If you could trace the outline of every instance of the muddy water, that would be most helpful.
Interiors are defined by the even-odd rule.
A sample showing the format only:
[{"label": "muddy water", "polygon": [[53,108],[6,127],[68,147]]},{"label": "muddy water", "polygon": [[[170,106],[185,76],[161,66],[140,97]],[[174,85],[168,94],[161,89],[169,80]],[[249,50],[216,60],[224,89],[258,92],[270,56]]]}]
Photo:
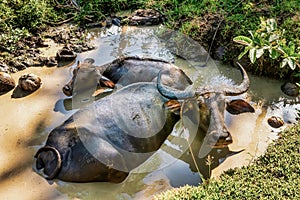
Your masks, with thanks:
[{"label": "muddy water", "polygon": [[[1,118],[0,129],[0,199],[150,199],[155,194],[171,188],[189,184],[196,185],[202,182],[200,176],[210,176],[217,177],[223,170],[249,164],[258,156],[262,154],[270,142],[277,137],[277,132],[282,129],[271,129],[267,123],[267,118],[273,115],[282,116],[286,122],[294,122],[294,110],[297,105],[297,99],[287,97],[279,90],[282,82],[251,76],[251,87],[247,97],[256,109],[255,113],[246,113],[236,116],[225,113],[226,123],[233,136],[233,143],[227,148],[211,151],[211,164],[207,165],[207,158],[201,159],[197,157],[199,149],[194,149],[193,154],[186,150],[184,143],[179,140],[174,142],[180,128],[176,128],[164,145],[174,150],[165,151],[161,150],[144,165],[133,171],[122,184],[100,183],[88,183],[82,184],[57,181],[49,183],[32,169],[34,153],[45,141],[49,132],[75,112],[69,99],[62,93],[61,89],[64,84],[70,78],[72,69],[75,65],[75,62],[63,67],[44,68],[30,68],[12,75],[16,81],[23,73],[34,73],[40,76],[43,84],[41,88],[34,93],[24,97],[17,98],[12,91],[0,97],[0,114]],[[153,32],[154,30],[126,28],[120,29],[113,27],[105,33],[93,31],[94,43],[98,48],[94,51],[78,54],[77,60],[81,61],[88,57],[94,58],[97,65],[106,63],[121,55],[137,55],[147,57],[162,58],[166,60],[174,61],[179,66],[198,84],[205,82],[217,74],[223,74],[239,82],[241,78],[239,71],[209,60],[208,67],[200,67],[203,63],[194,63],[194,60],[188,62],[175,58],[172,54]],[[50,49],[44,52],[48,55],[55,55],[55,49]],[[191,155],[195,156],[197,166],[196,166]],[[193,145],[197,147],[197,143],[195,139]],[[196,171],[198,166],[201,175]],[[176,159],[180,154],[182,159]]]}]

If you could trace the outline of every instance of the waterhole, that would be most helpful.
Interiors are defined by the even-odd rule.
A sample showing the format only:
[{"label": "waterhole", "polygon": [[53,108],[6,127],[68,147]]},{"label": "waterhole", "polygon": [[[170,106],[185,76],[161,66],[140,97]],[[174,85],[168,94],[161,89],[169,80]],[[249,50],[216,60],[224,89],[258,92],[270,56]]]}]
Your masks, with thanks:
[{"label": "waterhole", "polygon": [[[90,34],[93,39],[95,50],[79,54],[74,62],[62,67],[43,67],[29,68],[11,75],[16,81],[23,73],[34,73],[42,78],[42,87],[32,94],[18,98],[12,98],[13,91],[0,96],[0,114],[1,118],[0,129],[0,199],[127,199],[150,199],[153,195],[174,187],[178,187],[187,184],[196,185],[201,184],[201,176],[206,178],[210,176],[217,177],[225,170],[250,164],[255,158],[263,153],[270,142],[277,137],[277,133],[281,130],[295,122],[298,99],[285,96],[280,89],[283,82],[250,75],[251,86],[247,94],[243,97],[249,100],[251,104],[255,109],[255,113],[244,113],[237,116],[225,113],[226,124],[233,137],[233,143],[226,148],[214,149],[204,158],[198,158],[200,141],[193,140],[193,153],[189,151],[186,141],[181,138],[177,137],[181,129],[180,124],[176,125],[174,130],[162,146],[169,151],[160,150],[140,167],[132,171],[126,180],[121,184],[103,183],[69,183],[56,180],[50,183],[34,171],[34,154],[45,142],[50,131],[55,127],[59,125],[77,110],[72,104],[71,98],[64,95],[61,88],[72,77],[72,69],[76,66],[77,60],[82,61],[86,58],[95,58],[95,64],[99,65],[107,63],[122,55],[158,58],[173,62],[180,67],[192,78],[196,87],[208,81],[213,77],[221,74],[232,79],[238,83],[242,80],[240,73],[237,69],[223,65],[210,59],[206,60],[205,54],[201,48],[197,50],[202,57],[200,61],[189,55],[182,52],[177,53],[182,55],[177,56],[157,35],[158,27],[142,28],[127,27],[119,28],[114,26],[104,32],[97,29],[91,30]],[[274,115],[284,118],[285,125],[279,129],[271,128],[267,123],[267,119]],[[54,56],[58,46],[43,50],[46,54]],[[172,43],[171,39],[168,44]]]}]

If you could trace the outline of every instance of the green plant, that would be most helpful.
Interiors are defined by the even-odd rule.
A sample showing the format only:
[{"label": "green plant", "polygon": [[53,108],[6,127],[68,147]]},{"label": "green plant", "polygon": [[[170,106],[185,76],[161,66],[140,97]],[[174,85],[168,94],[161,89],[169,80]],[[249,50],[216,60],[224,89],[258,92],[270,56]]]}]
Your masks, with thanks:
[{"label": "green plant", "polygon": [[240,44],[245,45],[244,51],[239,55],[238,60],[248,53],[249,58],[251,63],[255,63],[257,59],[261,58],[265,53],[269,55],[269,58],[274,60],[280,62],[280,68],[284,68],[287,64],[293,71],[297,65],[300,69],[300,63],[299,65],[300,57],[300,47],[296,47],[295,43],[292,41],[287,41],[285,34],[285,29],[281,30],[277,28],[277,24],[275,19],[270,19],[264,20],[262,17],[261,20],[260,29],[253,31],[249,31],[251,38],[244,36],[238,36],[233,38],[233,41]]},{"label": "green plant", "polygon": [[16,45],[15,45],[20,39],[25,38],[30,36],[30,35],[29,31],[25,28],[23,27],[22,29],[18,28],[14,29],[11,27],[8,28],[9,31],[15,33],[13,34],[6,34],[4,33],[0,34],[0,43],[6,44],[4,45],[8,47],[6,48],[11,51],[15,49],[16,47]]},{"label": "green plant", "polygon": [[205,161],[206,165],[210,168],[208,168],[209,172],[209,177],[211,177],[211,166],[213,163],[213,161],[214,157],[210,155],[208,155],[206,159],[206,163]]}]

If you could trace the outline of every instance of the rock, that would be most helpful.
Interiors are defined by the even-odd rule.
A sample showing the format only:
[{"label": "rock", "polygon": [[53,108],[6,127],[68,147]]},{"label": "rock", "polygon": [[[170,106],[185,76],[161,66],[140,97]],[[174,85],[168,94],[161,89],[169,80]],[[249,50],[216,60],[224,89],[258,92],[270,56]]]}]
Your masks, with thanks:
[{"label": "rock", "polygon": [[128,17],[123,20],[122,19],[122,24],[128,24],[134,26],[144,25],[145,26],[157,25],[163,22],[163,15],[158,12],[158,11],[151,9],[139,9],[135,11]]},{"label": "rock", "polygon": [[113,25],[120,27],[121,25],[121,20],[117,18],[113,18],[112,21],[111,21]]},{"label": "rock", "polygon": [[106,26],[102,23],[104,22],[92,22],[94,23],[89,23],[84,26],[87,28],[93,28],[100,27],[104,27]]},{"label": "rock", "polygon": [[[102,28],[106,27],[107,28],[111,27],[113,23],[112,24],[112,19],[109,17],[107,17],[104,21],[98,22],[94,22],[85,24],[85,27],[88,28],[94,28],[98,27]],[[82,36],[79,36],[77,35],[78,38],[82,38]]]},{"label": "rock", "polygon": [[214,58],[214,59],[218,60],[222,60],[224,58],[226,51],[225,47],[221,46],[219,46],[215,51],[213,56]]},{"label": "rock", "polygon": [[0,93],[5,93],[11,90],[15,87],[15,83],[14,79],[10,76],[10,74],[4,72],[0,72]]},{"label": "rock", "polygon": [[23,63],[28,69],[28,67],[32,67],[43,66],[43,63],[39,61],[32,59],[27,58],[26,60],[22,61],[22,65]]},{"label": "rock", "polygon": [[236,100],[233,100],[227,103],[226,110],[231,114],[236,115],[242,113],[248,112],[253,113],[255,112],[254,108],[247,103],[243,100],[239,99],[234,99]]},{"label": "rock", "polygon": [[0,63],[0,72],[10,73],[9,72],[9,67],[4,63]]},{"label": "rock", "polygon": [[57,66],[58,64],[56,58],[51,56],[52,57],[44,57],[40,56],[38,59],[38,60],[41,64],[46,66],[49,67]]},{"label": "rock", "polygon": [[272,116],[267,120],[269,125],[274,128],[278,128],[284,125],[284,123],[283,119],[279,118],[281,117],[274,116]]},{"label": "rock", "polygon": [[58,65],[57,61],[55,57],[49,57],[47,63],[46,61],[46,66],[50,67],[57,66]]},{"label": "rock", "polygon": [[11,73],[15,73],[19,71],[18,69],[14,67],[10,67],[9,70]]},{"label": "rock", "polygon": [[295,97],[299,95],[299,89],[300,89],[296,84],[288,82],[284,83],[281,87],[282,92],[287,95],[290,96]]},{"label": "rock", "polygon": [[38,89],[41,85],[41,78],[36,75],[31,73],[29,74],[25,74],[20,77],[18,81],[18,87],[25,91],[32,92]]},{"label": "rock", "polygon": [[76,57],[77,56],[73,51],[66,47],[62,48],[64,49],[58,50],[56,58],[59,61],[73,61]]},{"label": "rock", "polygon": [[26,65],[25,65],[22,63],[18,61],[11,61],[10,60],[9,65],[11,65],[11,67],[13,67],[19,70],[23,70],[26,69]]}]

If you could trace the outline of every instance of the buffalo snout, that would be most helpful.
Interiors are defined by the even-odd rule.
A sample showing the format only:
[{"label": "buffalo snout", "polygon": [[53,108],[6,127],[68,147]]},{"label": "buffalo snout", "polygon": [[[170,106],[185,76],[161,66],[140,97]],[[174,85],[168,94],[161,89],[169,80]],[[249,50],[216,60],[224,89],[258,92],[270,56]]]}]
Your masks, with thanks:
[{"label": "buffalo snout", "polygon": [[212,131],[208,133],[207,138],[207,143],[214,148],[222,148],[226,147],[233,142],[232,137],[229,131],[225,130],[221,133],[216,131]]}]

